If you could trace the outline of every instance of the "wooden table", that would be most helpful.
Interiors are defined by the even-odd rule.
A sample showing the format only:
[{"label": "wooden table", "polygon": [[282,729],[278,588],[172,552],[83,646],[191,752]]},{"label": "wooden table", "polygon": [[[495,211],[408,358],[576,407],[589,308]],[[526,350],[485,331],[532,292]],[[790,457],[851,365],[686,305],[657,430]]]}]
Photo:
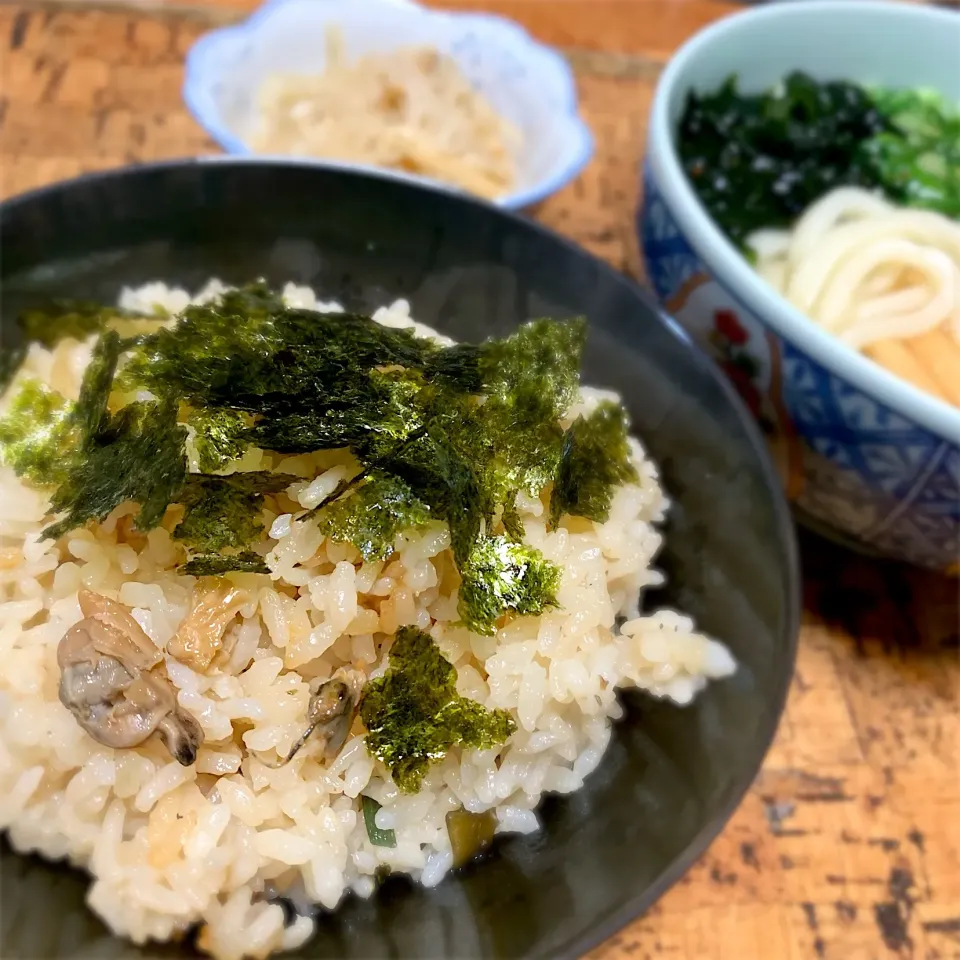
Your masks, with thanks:
[{"label": "wooden table", "polygon": [[[948,960],[960,957],[960,651],[957,582],[864,560],[804,536],[806,604],[798,669],[779,736],[754,787],[722,835],[692,871],[650,912],[597,950],[592,960],[799,960],[803,958]],[[198,0],[192,3],[0,2],[0,190],[5,195],[87,170],[164,157],[216,151],[180,104],[183,54],[205,29],[240,17],[253,0]],[[495,10],[525,23],[539,38],[564,48],[577,71],[584,115],[597,135],[597,156],[584,176],[538,210],[540,218],[626,271],[639,274],[632,216],[637,200],[637,168],[653,86],[666,57],[693,31],[736,7],[716,0],[448,0],[447,5]]]}]

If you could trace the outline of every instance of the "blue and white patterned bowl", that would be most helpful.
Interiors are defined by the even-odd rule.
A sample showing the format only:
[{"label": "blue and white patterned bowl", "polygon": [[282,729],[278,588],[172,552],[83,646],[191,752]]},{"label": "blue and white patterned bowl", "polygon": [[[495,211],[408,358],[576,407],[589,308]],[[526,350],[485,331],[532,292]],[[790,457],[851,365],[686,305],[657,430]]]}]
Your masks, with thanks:
[{"label": "blue and white patterned bowl", "polygon": [[[500,114],[513,123],[522,134],[516,189],[496,202],[511,210],[534,204],[560,189],[579,174],[593,154],[593,137],[578,115],[575,79],[563,56],[540,44],[515,23],[497,16],[429,10],[409,0],[270,0],[240,25],[213,31],[200,38],[187,55],[183,98],[197,121],[228,154],[248,155],[253,152],[245,140],[256,114],[256,92],[264,77],[272,73],[298,71],[316,74],[324,69],[326,27],[336,25],[341,29],[348,58],[409,45],[428,44],[454,58],[466,76]],[[417,176],[395,173],[401,179],[421,180]],[[336,167],[361,165],[326,162]]]},{"label": "blue and white patterned bowl", "polygon": [[911,386],[825,333],[769,287],[740,255],[703,208],[683,172],[674,145],[675,131],[689,90],[713,90],[731,73],[737,73],[745,91],[764,90],[795,68],[821,79],[842,78],[897,87],[932,87],[960,101],[960,17],[955,12],[868,0],[812,0],[759,7],[724,19],[694,37],[678,52],[661,77],[652,109],[638,231],[649,278],[661,302],[727,372],[764,429],[799,520],[863,550],[954,573],[960,572],[960,410]]}]

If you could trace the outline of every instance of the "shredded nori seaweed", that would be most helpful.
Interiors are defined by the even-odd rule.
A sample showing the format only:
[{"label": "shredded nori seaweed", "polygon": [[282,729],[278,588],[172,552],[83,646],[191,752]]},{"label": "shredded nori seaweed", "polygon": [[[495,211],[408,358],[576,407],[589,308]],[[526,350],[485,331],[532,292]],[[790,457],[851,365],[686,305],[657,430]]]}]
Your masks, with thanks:
[{"label": "shredded nori seaweed", "polygon": [[360,706],[360,716],[367,729],[366,744],[369,751],[389,769],[397,788],[406,793],[418,792],[431,763],[441,759],[455,746],[485,749],[502,743],[516,730],[516,724],[506,710],[489,710],[476,702],[460,696],[456,690],[456,670],[442,655],[431,637],[416,627],[407,626],[400,629],[390,650],[390,667],[384,675],[366,684]]},{"label": "shredded nori seaweed", "polygon": [[326,505],[317,514],[320,531],[332,540],[352,543],[366,560],[385,559],[392,551],[397,534],[423,525],[431,519],[430,507],[418,499],[409,486],[403,480],[376,470],[347,495]]},{"label": "shredded nori seaweed", "polygon": [[26,378],[20,384],[4,416],[0,418],[0,461],[12,468],[17,475],[39,485],[57,485],[65,479],[79,440],[79,433],[73,419],[73,404],[35,378]]},{"label": "shredded nori seaweed", "polygon": [[51,510],[65,515],[43,532],[43,536],[55,539],[91,520],[102,521],[114,508],[127,501],[135,501],[141,506],[134,523],[140,531],[148,531],[159,525],[169,504],[175,502],[183,486],[186,472],[185,443],[187,430],[177,424],[177,404],[170,399],[159,402],[138,402],[130,404],[108,418],[97,434],[89,437],[81,455],[70,466],[66,477],[51,498]]},{"label": "shredded nori seaweed", "polygon": [[242,456],[248,445],[248,434],[250,427],[250,417],[244,413],[224,408],[213,409],[201,408],[191,411],[186,423],[195,430],[194,445],[197,455],[199,468],[202,472],[211,473],[221,470],[234,460]]},{"label": "shredded nori seaweed", "polygon": [[479,634],[494,635],[497,621],[507,610],[522,615],[536,615],[548,608],[557,606],[556,594],[561,578],[561,568],[547,560],[536,548],[514,542],[505,536],[484,537],[477,541],[461,571],[463,579],[459,592],[460,613],[466,626]]},{"label": "shredded nori seaweed", "polygon": [[173,538],[183,541],[193,550],[201,554],[212,554],[231,549],[245,549],[258,540],[264,532],[260,516],[264,493],[278,493],[297,479],[292,476],[260,471],[237,473],[225,476],[215,476],[194,474],[188,476],[177,501],[185,507],[184,517],[173,531]]},{"label": "shredded nori seaweed", "polygon": [[183,574],[197,576],[217,576],[232,572],[237,572],[267,574],[270,572],[262,556],[253,551],[242,551],[235,554],[221,554],[199,555],[194,557],[177,569]]},{"label": "shredded nori seaweed", "polygon": [[578,417],[566,432],[555,483],[550,500],[550,524],[555,527],[564,514],[579,516],[601,523],[607,521],[614,490],[617,486],[638,480],[636,470],[631,462],[628,440],[628,424],[625,411],[617,404],[605,400],[588,415]]},{"label": "shredded nori seaweed", "polygon": [[733,75],[715,93],[690,93],[679,125],[677,143],[682,163],[693,186],[713,218],[734,242],[742,247],[750,234],[757,229],[788,226],[813,202],[835,187],[847,185],[872,189],[882,187],[881,173],[872,159],[861,151],[864,140],[893,128],[861,86],[845,81],[819,82],[799,71],[787,76],[781,88],[760,94],[742,94]]}]

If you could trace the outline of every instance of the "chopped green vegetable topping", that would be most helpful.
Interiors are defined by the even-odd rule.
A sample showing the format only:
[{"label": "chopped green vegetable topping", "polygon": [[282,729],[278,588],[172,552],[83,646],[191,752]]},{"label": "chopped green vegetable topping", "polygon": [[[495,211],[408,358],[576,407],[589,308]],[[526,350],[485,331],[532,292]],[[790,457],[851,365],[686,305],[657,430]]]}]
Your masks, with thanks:
[{"label": "chopped green vegetable topping", "polygon": [[876,90],[873,96],[879,111],[888,119],[896,131],[880,133],[865,142],[864,149],[879,171],[885,188],[893,197],[910,206],[939,212],[954,219],[960,219],[960,109],[948,103],[938,92],[921,90]]},{"label": "chopped green vegetable topping", "polygon": [[369,462],[391,449],[421,426],[420,393],[423,386],[422,378],[415,372],[393,370],[385,373],[374,369],[342,378],[334,396],[320,397],[318,384],[311,385],[315,396],[302,399],[305,409],[295,406],[296,398],[288,397],[285,409],[267,408],[261,421],[248,433],[250,441],[263,448],[287,454],[303,453],[323,449],[350,447]]},{"label": "chopped green vegetable topping", "polygon": [[578,417],[566,432],[558,471],[550,502],[550,524],[555,527],[565,513],[580,516],[601,523],[607,521],[614,491],[617,485],[638,480],[636,470],[631,461],[628,440],[628,424],[625,412],[618,404],[603,401],[591,414]]},{"label": "chopped green vegetable topping", "polygon": [[120,337],[115,331],[108,331],[99,338],[94,348],[91,359],[84,373],[79,396],[74,408],[73,418],[79,429],[83,448],[90,449],[96,442],[109,418],[108,402],[121,350]]},{"label": "chopped green vegetable topping", "polygon": [[260,516],[264,493],[278,493],[297,479],[293,476],[264,472],[242,472],[226,476],[190,475],[178,499],[186,509],[185,515],[173,532],[174,538],[184,541],[201,554],[217,553],[229,548],[245,548],[256,542],[264,532]]},{"label": "chopped green vegetable topping", "polygon": [[17,475],[39,485],[55,485],[61,483],[65,477],[78,440],[78,433],[73,421],[73,406],[58,393],[49,389],[39,380],[31,378],[23,381],[4,416],[0,420],[0,461],[12,468]]},{"label": "chopped green vegetable topping", "polygon": [[478,703],[460,696],[456,691],[456,670],[442,655],[430,636],[414,626],[400,628],[390,652],[390,670],[366,685],[360,707],[360,716],[368,731],[366,742],[369,751],[389,768],[395,784],[403,792],[416,793],[431,763],[441,759],[456,745],[484,749],[503,743],[516,729],[516,724],[506,710],[488,710]]},{"label": "chopped green vegetable topping", "polygon": [[207,474],[223,469],[230,462],[242,456],[248,445],[247,435],[250,425],[250,417],[241,412],[223,408],[219,409],[200,408],[191,411],[186,423],[195,429],[194,447],[197,453],[199,469]]},{"label": "chopped green vegetable topping", "polygon": [[136,519],[137,529],[147,531],[159,525],[169,504],[176,501],[184,482],[186,467],[185,450],[186,430],[177,424],[177,404],[169,401],[130,404],[109,418],[78,460],[70,464],[67,476],[51,498],[52,511],[67,514],[43,532],[45,537],[56,538],[90,520],[102,520],[121,503],[130,500],[140,503],[140,511]]},{"label": "chopped green vegetable topping", "polygon": [[549,406],[557,416],[563,413],[577,397],[581,356],[586,334],[586,322],[583,317],[564,322],[547,319],[538,319],[524,324],[512,335],[501,341],[489,341],[480,348],[483,352],[480,362],[481,376],[487,392],[509,401],[518,386],[536,383],[544,397],[544,404]]},{"label": "chopped green vegetable topping", "polygon": [[372,845],[393,848],[397,846],[396,835],[394,829],[383,830],[376,826],[376,813],[381,809],[381,805],[375,799],[362,794],[362,807],[365,825],[369,839]]},{"label": "chopped green vegetable topping", "polygon": [[172,393],[195,405],[222,406],[263,414],[305,413],[340,399],[366,377],[371,367],[396,365],[415,368],[438,349],[432,342],[416,338],[408,331],[386,328],[367,317],[344,313],[328,314],[284,307],[281,298],[259,283],[230,292],[210,303],[187,307],[174,328],[160,330],[140,343],[122,377],[126,386],[142,385],[156,393]]},{"label": "chopped green vegetable topping", "polygon": [[960,114],[940,97],[923,91],[872,91],[848,81],[819,82],[802,72],[793,72],[776,88],[760,94],[740,94],[734,75],[713,93],[690,93],[678,128],[678,148],[687,176],[713,218],[741,249],[754,230],[789,226],[816,200],[839,185],[881,190],[900,203],[938,211],[955,219],[960,213]]},{"label": "chopped green vegetable topping", "polygon": [[557,606],[556,594],[561,578],[561,569],[549,561],[535,548],[512,542],[505,537],[495,536],[478,540],[461,570],[462,578],[459,595],[459,612],[465,624],[477,633],[491,635],[495,633],[498,619],[508,610],[523,615],[535,615],[550,607]]},{"label": "chopped green vegetable topping", "polygon": [[430,508],[419,500],[408,485],[394,476],[377,471],[366,478],[361,485],[346,496],[327,505],[317,515],[320,531],[332,540],[349,542],[357,548],[366,560],[384,559],[392,553],[397,533],[426,524],[431,518]]},{"label": "chopped green vegetable topping", "polygon": [[270,572],[262,556],[252,551],[243,551],[234,555],[226,554],[200,555],[193,558],[188,562],[179,567],[179,573],[196,576],[217,576],[230,572],[241,572],[266,574]]}]

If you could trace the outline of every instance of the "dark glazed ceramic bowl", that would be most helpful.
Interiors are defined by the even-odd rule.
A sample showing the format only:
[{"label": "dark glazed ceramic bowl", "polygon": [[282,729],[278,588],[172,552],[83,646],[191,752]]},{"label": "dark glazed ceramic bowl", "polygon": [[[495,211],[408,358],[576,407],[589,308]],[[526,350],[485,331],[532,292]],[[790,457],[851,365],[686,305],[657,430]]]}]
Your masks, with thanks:
[{"label": "dark glazed ceramic bowl", "polygon": [[[798,572],[792,526],[776,475],[747,412],[709,362],[636,286],[577,247],[525,220],[473,200],[391,179],[291,163],[216,161],[177,162],[88,177],[10,200],[1,207],[3,350],[15,343],[14,317],[22,307],[54,295],[114,300],[121,286],[159,279],[197,289],[211,274],[232,283],[262,275],[275,284],[294,279],[362,311],[401,296],[410,300],[415,316],[453,336],[473,341],[504,332],[531,316],[585,314],[591,319],[583,381],[620,392],[674,502],[661,563],[670,581],[648,604],[677,606],[730,646],[742,667],[733,678],[711,685],[693,707],[682,709],[632,694],[606,757],[579,794],[548,800],[541,809],[544,830],[535,836],[503,838],[489,857],[428,890],[391,878],[371,900],[348,899],[338,913],[325,917],[301,957],[376,958],[553,958],[579,955],[649,907],[698,857],[725,823],[753,779],[777,725],[792,671],[798,622]],[[17,855],[2,847],[0,955],[14,958],[189,956],[185,946],[139,948],[114,940],[83,906],[85,880],[81,874]]]}]

